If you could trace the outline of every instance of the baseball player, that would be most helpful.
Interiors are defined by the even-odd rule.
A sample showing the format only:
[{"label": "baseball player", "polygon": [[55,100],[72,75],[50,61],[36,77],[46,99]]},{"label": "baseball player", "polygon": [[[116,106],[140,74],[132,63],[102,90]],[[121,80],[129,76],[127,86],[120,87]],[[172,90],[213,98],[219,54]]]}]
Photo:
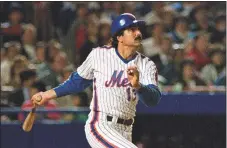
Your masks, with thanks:
[{"label": "baseball player", "polygon": [[[85,126],[86,137],[89,143],[92,148],[137,148],[132,142],[132,129],[138,100],[141,100],[146,106],[155,106],[160,100],[161,94],[157,86],[157,70],[155,64],[148,58],[136,51],[141,47],[142,36],[140,28],[144,26],[145,22],[141,20],[136,20],[135,16],[128,13],[124,13],[119,16],[113,21],[111,26],[112,42],[112,46],[106,46],[94,48],[83,63],[78,67],[77,71],[72,73],[68,80],[61,84],[57,87],[45,92],[39,92],[32,97],[33,104],[41,105],[48,100],[81,91],[93,83],[93,97],[90,106],[90,111],[88,119]],[[41,96],[42,100],[37,100],[36,98]]]}]

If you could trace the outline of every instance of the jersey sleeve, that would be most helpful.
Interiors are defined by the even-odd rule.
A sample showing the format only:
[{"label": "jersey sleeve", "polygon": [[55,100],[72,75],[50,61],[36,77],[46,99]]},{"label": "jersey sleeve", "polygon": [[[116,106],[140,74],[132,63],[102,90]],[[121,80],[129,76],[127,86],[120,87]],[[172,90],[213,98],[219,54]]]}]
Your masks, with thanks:
[{"label": "jersey sleeve", "polygon": [[94,74],[94,59],[95,55],[94,55],[96,51],[97,50],[93,49],[88,56],[84,62],[77,68],[77,72],[81,77],[85,79],[92,80],[94,75],[93,72]]},{"label": "jersey sleeve", "polygon": [[145,85],[149,85],[152,84],[156,86],[158,86],[158,72],[156,66],[154,62],[150,60],[148,60],[145,64],[145,68],[143,72],[142,71],[142,76],[140,80],[141,83]]},{"label": "jersey sleeve", "polygon": [[160,100],[162,95],[158,87],[158,81],[157,83],[158,78],[158,74],[156,66],[153,61],[149,60],[148,59],[145,63],[144,70],[142,71],[140,76],[141,76],[140,80],[141,86],[137,92],[140,100],[147,106],[153,106],[158,104]]}]

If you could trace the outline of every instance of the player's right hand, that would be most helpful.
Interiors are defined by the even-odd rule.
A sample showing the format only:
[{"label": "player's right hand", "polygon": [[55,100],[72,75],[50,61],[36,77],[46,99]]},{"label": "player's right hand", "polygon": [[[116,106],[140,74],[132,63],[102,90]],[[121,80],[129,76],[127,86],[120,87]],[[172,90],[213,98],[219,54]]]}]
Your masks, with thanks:
[{"label": "player's right hand", "polygon": [[139,89],[141,87],[139,81],[139,72],[136,66],[131,66],[127,68],[127,73],[128,79],[131,84],[132,87],[136,89]]}]

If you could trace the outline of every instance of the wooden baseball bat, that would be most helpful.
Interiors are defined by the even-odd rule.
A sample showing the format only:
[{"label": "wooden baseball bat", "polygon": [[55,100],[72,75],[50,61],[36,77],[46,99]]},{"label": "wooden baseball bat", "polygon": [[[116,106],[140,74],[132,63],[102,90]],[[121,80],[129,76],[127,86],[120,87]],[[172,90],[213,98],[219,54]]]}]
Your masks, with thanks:
[{"label": "wooden baseball bat", "polygon": [[35,110],[36,112],[36,107],[33,107],[32,109],[27,116],[24,122],[22,127],[25,132],[27,132],[31,131],[33,125],[35,120],[36,115]]}]

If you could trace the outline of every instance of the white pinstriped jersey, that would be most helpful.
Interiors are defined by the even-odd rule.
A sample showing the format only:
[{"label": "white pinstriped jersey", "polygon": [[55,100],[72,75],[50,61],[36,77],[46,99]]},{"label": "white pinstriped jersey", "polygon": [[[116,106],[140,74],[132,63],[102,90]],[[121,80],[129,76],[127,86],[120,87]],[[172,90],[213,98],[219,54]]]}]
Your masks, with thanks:
[{"label": "white pinstriped jersey", "polygon": [[157,86],[157,70],[155,64],[148,58],[144,56],[138,52],[132,60],[128,61],[123,60],[116,49],[113,47],[104,46],[100,47],[94,48],[80,67],[78,67],[77,71],[80,76],[86,79],[94,80],[93,83],[94,92],[93,98],[91,102],[90,109],[94,111],[99,111],[108,114],[126,119],[129,118],[134,118],[136,110],[136,106],[138,102],[138,98],[136,95],[135,90],[133,90],[127,78],[127,68],[130,66],[136,65],[139,72],[140,82],[145,85],[152,84]]}]

